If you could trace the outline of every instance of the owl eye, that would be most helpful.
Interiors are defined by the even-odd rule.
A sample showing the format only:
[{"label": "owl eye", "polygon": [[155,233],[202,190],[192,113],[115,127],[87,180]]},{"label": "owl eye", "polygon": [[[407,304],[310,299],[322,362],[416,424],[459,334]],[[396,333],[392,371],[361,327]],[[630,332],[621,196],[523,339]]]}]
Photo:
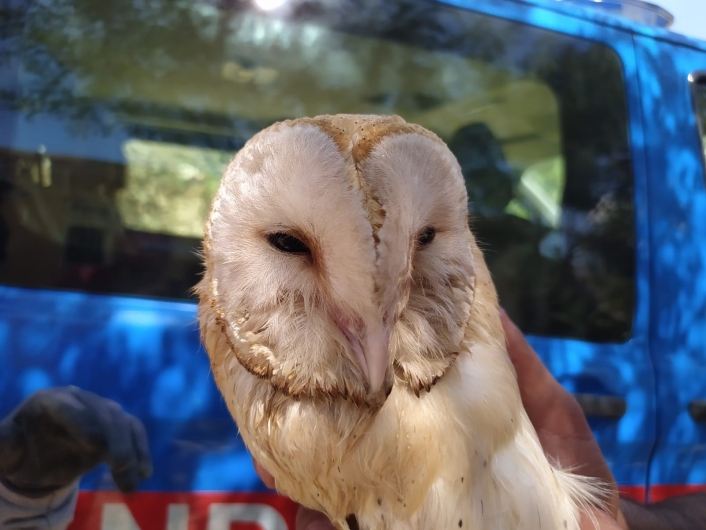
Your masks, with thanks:
[{"label": "owl eye", "polygon": [[433,227],[428,227],[418,234],[417,239],[417,244],[422,247],[429,245],[435,238],[436,232]]},{"label": "owl eye", "polygon": [[310,252],[309,248],[303,242],[297,238],[288,234],[282,233],[276,233],[268,235],[268,241],[273,247],[282,252],[293,254],[309,254]]}]

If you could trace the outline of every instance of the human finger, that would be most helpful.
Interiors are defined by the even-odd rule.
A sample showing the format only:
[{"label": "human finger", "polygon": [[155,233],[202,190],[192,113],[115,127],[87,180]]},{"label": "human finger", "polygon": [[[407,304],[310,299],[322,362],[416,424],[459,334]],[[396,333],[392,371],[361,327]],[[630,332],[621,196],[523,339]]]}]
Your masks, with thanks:
[{"label": "human finger", "polygon": [[334,527],[325,515],[319,512],[300,506],[297,513],[295,528],[297,530],[334,530]]},{"label": "human finger", "polygon": [[0,473],[5,473],[14,469],[20,462],[24,453],[22,441],[10,419],[0,423]]},{"label": "human finger", "polygon": [[115,404],[109,406],[110,415],[112,419],[106,429],[106,438],[108,449],[106,461],[111,469],[112,475],[119,490],[125,493],[131,493],[137,490],[139,483],[139,457],[133,439],[132,418]]},{"label": "human finger", "polygon": [[580,530],[624,530],[624,527],[618,522],[614,516],[609,513],[597,508],[590,508],[582,512],[580,516]]},{"label": "human finger", "polygon": [[258,462],[254,458],[252,459],[255,470],[265,485],[269,488],[274,489],[275,487],[275,480],[273,476]]},{"label": "human finger", "polygon": [[130,416],[133,446],[137,459],[137,467],[140,478],[145,479],[151,477],[153,470],[153,466],[152,459],[149,447],[149,440],[143,423],[137,417]]}]

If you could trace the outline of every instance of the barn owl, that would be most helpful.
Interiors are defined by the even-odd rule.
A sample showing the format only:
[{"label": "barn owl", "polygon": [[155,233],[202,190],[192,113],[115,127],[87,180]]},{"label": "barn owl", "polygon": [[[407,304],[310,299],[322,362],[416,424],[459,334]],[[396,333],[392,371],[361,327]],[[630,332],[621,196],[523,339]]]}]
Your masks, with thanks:
[{"label": "barn owl", "polygon": [[274,476],[278,490],[301,504],[326,513],[338,530],[429,530],[458,528],[474,530],[577,530],[580,506],[597,500],[596,485],[549,462],[522,406],[515,373],[506,351],[494,285],[468,224],[467,196],[460,167],[447,146],[430,131],[393,116],[335,115],[284,121],[259,132],[239,152],[225,172],[207,222],[204,245],[205,274],[198,286],[200,328],[216,382],[251,454]]}]

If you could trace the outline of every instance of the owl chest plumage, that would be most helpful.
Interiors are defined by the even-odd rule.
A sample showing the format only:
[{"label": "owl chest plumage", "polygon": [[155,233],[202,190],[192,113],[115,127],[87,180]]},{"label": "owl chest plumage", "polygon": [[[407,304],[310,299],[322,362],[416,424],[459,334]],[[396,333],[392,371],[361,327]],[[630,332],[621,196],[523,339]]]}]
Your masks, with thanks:
[{"label": "owl chest plumage", "polygon": [[431,390],[417,395],[399,378],[384,405],[377,411],[366,410],[343,399],[319,402],[308,399],[295,399],[273,390],[267,380],[254,376],[238,362],[219,328],[202,315],[204,337],[213,361],[214,376],[251,454],[273,474],[279,491],[302,504],[326,513],[339,529],[346,530],[353,514],[360,530],[463,528],[475,530],[546,530],[577,529],[577,505],[569,492],[582,490],[575,476],[550,467],[508,378],[514,377],[505,353],[493,340],[468,346]]}]

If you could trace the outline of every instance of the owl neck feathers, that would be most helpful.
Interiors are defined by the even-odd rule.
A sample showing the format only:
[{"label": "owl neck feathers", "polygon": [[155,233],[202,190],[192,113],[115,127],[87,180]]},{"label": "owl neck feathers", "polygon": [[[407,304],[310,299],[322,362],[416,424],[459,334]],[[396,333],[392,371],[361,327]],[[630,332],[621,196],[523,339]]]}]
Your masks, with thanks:
[{"label": "owl neck feathers", "polygon": [[[234,319],[228,317],[225,311],[218,303],[217,293],[210,278],[206,277],[197,288],[201,299],[201,307],[211,312],[211,324],[209,333],[216,332],[227,345],[229,351],[240,365],[252,375],[269,383],[275,391],[291,398],[332,401],[338,398],[350,401],[360,407],[370,407],[363,390],[331,381],[322,380],[309,386],[303,386],[288,378],[282,377],[281,362],[270,348],[265,345],[252,340],[248,332],[241,334],[241,325],[247,321],[247,315]],[[395,386],[404,385],[419,398],[423,392],[430,392],[432,388],[455,362],[459,353],[470,349],[466,339],[468,324],[462,327],[463,338],[456,349],[443,352],[437,355],[419,356],[411,356],[400,350],[396,356],[393,364],[396,382]]]}]

